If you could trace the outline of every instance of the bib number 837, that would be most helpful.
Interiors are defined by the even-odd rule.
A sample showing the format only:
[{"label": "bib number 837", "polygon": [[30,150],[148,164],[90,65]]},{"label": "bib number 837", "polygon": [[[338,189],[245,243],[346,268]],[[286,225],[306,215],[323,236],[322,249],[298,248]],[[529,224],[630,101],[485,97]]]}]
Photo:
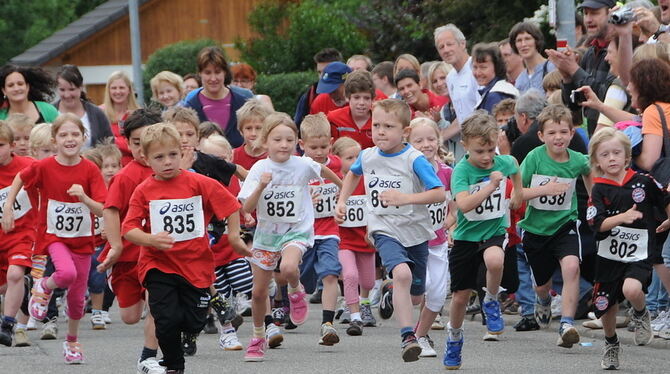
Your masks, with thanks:
[{"label": "bib number 837", "polygon": [[168,215],[163,217],[163,230],[169,233],[173,233],[181,234],[185,232],[191,233],[195,231],[195,222],[193,214],[187,214],[186,216],[178,215],[173,217]]},{"label": "bib number 837", "polygon": [[67,217],[60,215],[56,215],[56,221],[55,226],[57,230],[62,231],[77,232],[79,231],[84,218],[81,216],[67,216]]}]

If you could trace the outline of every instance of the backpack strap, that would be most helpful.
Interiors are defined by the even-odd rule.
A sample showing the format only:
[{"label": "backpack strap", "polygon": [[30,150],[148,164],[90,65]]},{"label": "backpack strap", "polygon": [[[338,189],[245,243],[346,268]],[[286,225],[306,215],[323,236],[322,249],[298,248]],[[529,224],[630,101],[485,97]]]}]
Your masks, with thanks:
[{"label": "backpack strap", "polygon": [[670,157],[670,136],[666,119],[665,114],[663,110],[660,105],[654,104],[658,111],[662,126],[663,136],[663,157]]}]

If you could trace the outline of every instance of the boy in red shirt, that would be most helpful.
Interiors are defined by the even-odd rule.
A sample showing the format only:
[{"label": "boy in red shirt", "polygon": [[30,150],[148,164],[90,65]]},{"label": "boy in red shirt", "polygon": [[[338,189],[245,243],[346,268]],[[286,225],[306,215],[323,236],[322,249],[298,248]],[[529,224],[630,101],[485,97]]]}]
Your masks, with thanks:
[{"label": "boy in red shirt", "polygon": [[332,111],[344,107],[346,103],[343,84],[347,75],[352,72],[352,68],[341,62],[332,62],[325,67],[324,72],[319,81],[316,92],[318,95],[311,105],[310,110],[310,114],[322,113],[327,114]]},{"label": "boy in red shirt", "polygon": [[351,137],[360,144],[362,149],[368,148],[374,146],[371,135],[372,124],[371,117],[371,113],[372,103],[375,98],[375,88],[371,73],[364,71],[357,71],[348,75],[344,84],[345,96],[348,102],[346,107],[334,110],[327,114],[327,118],[331,125],[331,136],[336,140],[342,137]]},{"label": "boy in red shirt", "polygon": [[181,156],[180,135],[171,124],[157,124],[145,130],[141,142],[143,156],[154,172],[153,176],[147,179],[137,187],[131,198],[130,205],[122,230],[125,238],[142,247],[138,264],[139,278],[148,290],[150,310],[155,319],[156,335],[164,355],[163,363],[167,368],[166,373],[184,373],[184,354],[181,342],[181,332],[197,333],[205,326],[210,297],[209,289],[214,277],[214,261],[207,234],[207,224],[213,216],[220,220],[228,219],[229,234],[228,238],[232,246],[242,251],[246,247],[239,235],[239,203],[221,184],[210,178],[180,169]]},{"label": "boy in red shirt", "polygon": [[256,99],[249,99],[241,108],[236,111],[238,122],[238,130],[242,135],[245,143],[239,147],[234,149],[232,162],[243,167],[248,170],[258,161],[267,157],[267,153],[263,146],[258,140],[265,117],[272,113],[272,110],[260,101]]}]

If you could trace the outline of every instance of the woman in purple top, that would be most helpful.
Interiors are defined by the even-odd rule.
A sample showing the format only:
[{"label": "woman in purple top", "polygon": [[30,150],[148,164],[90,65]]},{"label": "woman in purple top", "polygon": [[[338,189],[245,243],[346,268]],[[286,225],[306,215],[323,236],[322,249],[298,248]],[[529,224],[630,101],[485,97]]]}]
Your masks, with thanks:
[{"label": "woman in purple top", "polygon": [[183,106],[195,109],[201,121],[212,121],[219,125],[233,148],[243,145],[243,139],[237,128],[236,111],[253,95],[251,91],[231,85],[232,75],[222,50],[218,47],[204,47],[199,53],[197,58],[198,72],[202,80],[202,87],[191,91],[184,100]]}]

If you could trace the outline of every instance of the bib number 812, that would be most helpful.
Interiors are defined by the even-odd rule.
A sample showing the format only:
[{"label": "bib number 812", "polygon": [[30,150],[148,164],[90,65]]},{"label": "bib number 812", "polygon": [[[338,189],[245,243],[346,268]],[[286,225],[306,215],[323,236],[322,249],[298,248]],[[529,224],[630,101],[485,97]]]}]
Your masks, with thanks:
[{"label": "bib number 812", "polygon": [[163,230],[169,233],[173,233],[181,234],[185,232],[189,232],[190,233],[195,231],[195,222],[193,214],[187,214],[185,217],[180,215],[174,216],[174,218],[171,216],[164,216],[163,221]]},{"label": "bib number 812", "polygon": [[279,201],[275,202],[269,201],[267,204],[267,215],[274,217],[295,217],[295,206],[293,201]]}]

